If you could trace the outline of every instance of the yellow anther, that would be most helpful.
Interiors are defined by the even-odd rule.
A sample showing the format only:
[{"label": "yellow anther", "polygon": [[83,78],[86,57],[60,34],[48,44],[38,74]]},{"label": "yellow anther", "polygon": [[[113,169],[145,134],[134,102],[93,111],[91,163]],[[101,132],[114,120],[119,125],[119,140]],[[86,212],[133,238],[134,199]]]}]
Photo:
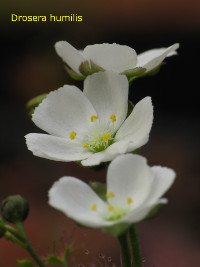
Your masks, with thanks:
[{"label": "yellow anther", "polygon": [[97,209],[97,205],[93,203],[92,205],[91,203],[91,209],[92,211],[96,211]]},{"label": "yellow anther", "polygon": [[111,205],[108,205],[108,211],[113,211],[115,209],[113,205],[109,204]]},{"label": "yellow anther", "polygon": [[90,148],[90,145],[84,143],[83,146],[84,149],[86,149]]},{"label": "yellow anther", "polygon": [[127,204],[131,204],[133,201],[134,200],[130,197],[128,197],[127,200]]},{"label": "yellow anther", "polygon": [[114,195],[113,191],[109,191],[108,193],[107,191],[106,197],[109,198],[114,198],[115,197],[115,193]]},{"label": "yellow anther", "polygon": [[112,136],[108,133],[104,135],[103,138],[104,141],[108,141],[111,137]]},{"label": "yellow anther", "polygon": [[74,140],[77,134],[75,131],[73,131],[69,134],[69,138],[73,140],[73,138]]},{"label": "yellow anther", "polygon": [[93,122],[98,119],[98,116],[94,115],[92,115],[91,118],[91,122]]},{"label": "yellow anther", "polygon": [[138,57],[137,59],[137,66],[139,64]]},{"label": "yellow anther", "polygon": [[113,113],[111,116],[110,114],[110,118],[114,124],[115,120],[116,122],[116,117]]}]

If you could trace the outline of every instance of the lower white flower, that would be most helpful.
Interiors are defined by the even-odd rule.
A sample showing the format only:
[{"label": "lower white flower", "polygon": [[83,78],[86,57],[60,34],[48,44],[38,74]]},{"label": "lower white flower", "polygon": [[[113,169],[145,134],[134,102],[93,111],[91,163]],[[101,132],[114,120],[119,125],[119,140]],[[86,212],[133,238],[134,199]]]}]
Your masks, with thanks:
[{"label": "lower white flower", "polygon": [[37,156],[49,159],[68,162],[71,161],[81,161],[82,165],[91,166],[101,164],[99,163],[113,160],[117,155],[133,151],[143,145],[148,141],[149,133],[151,129],[153,118],[153,109],[150,97],[145,98],[136,104],[132,112],[127,119],[128,99],[128,81],[126,76],[117,74],[112,72],[100,72],[87,77],[84,83],[84,89],[82,93],[77,87],[66,85],[56,91],[50,93],[35,110],[32,118],[35,124],[51,135],[33,133],[26,135],[27,147]]},{"label": "lower white flower", "polygon": [[175,172],[171,169],[159,166],[148,167],[145,157],[131,154],[127,154],[119,156],[111,162],[108,168],[107,179],[107,191],[106,196],[107,200],[103,201],[93,190],[90,186],[78,179],[73,177],[63,177],[53,185],[49,192],[49,204],[53,207],[61,211],[66,215],[82,225],[100,228],[109,227],[118,224],[125,223],[130,224],[138,222],[144,219],[152,209],[155,206],[161,203],[163,204],[167,203],[167,199],[161,197],[171,186],[175,178]]}]

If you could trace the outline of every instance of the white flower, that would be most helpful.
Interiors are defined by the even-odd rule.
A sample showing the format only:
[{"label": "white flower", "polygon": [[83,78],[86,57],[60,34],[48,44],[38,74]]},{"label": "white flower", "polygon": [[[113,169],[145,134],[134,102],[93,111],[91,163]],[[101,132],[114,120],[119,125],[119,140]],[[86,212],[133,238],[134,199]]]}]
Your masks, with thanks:
[{"label": "white flower", "polygon": [[133,151],[143,145],[148,141],[149,133],[151,129],[153,118],[153,109],[150,97],[145,98],[136,104],[131,114],[126,119],[128,106],[128,81],[126,76],[117,74],[112,72],[100,72],[87,77],[84,83],[84,90],[83,92],[74,86],[66,85],[56,91],[50,93],[35,110],[32,119],[36,125],[49,134],[43,134],[31,133],[26,136],[27,144],[28,148],[37,156],[49,159],[68,162],[71,161],[81,161],[82,165],[90,166],[113,160],[117,155]]},{"label": "white flower", "polygon": [[49,204],[53,207],[61,211],[66,215],[81,224],[90,227],[96,227],[100,228],[107,227],[122,223],[132,224],[143,220],[156,205],[167,203],[167,199],[161,197],[171,186],[175,178],[175,172],[171,169],[159,166],[148,167],[145,157],[131,154],[128,154],[119,156],[111,162],[108,168],[107,179],[107,200],[103,201],[92,189],[90,186],[78,179],[73,177],[63,177],[53,185],[49,192]]},{"label": "white flower", "polygon": [[[57,53],[63,60],[73,71],[73,75],[75,72],[79,78],[98,71],[109,70],[119,73],[125,74],[130,77],[135,77],[145,73],[145,74],[159,66],[162,62],[167,56],[175,55],[178,48],[180,44],[177,43],[167,48],[152,49],[141,54],[137,55],[134,49],[124,45],[119,45],[115,43],[111,44],[106,43],[102,44],[87,45],[83,51],[78,50],[65,41],[60,41],[55,44],[55,48]],[[67,69],[71,75],[72,73],[69,69]],[[143,68],[145,69],[139,69],[138,67]]]}]

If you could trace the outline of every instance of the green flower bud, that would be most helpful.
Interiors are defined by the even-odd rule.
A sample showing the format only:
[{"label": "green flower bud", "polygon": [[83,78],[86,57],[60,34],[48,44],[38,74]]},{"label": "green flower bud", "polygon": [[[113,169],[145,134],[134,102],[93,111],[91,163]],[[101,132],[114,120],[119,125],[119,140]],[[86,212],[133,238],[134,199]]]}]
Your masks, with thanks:
[{"label": "green flower bud", "polygon": [[0,218],[0,238],[4,236],[4,234],[6,231],[5,224],[2,218]]},{"label": "green flower bud", "polygon": [[7,221],[12,223],[21,222],[25,220],[27,218],[29,210],[29,205],[27,201],[19,195],[14,195],[6,198],[6,199],[2,201],[1,207],[1,211],[2,215]]}]

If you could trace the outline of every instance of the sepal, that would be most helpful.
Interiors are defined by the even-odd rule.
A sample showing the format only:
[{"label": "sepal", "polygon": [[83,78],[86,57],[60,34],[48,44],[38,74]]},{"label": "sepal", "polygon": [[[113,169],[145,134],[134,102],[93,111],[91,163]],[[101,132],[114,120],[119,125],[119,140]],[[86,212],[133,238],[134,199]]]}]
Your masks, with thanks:
[{"label": "sepal", "polygon": [[68,73],[71,78],[78,81],[84,80],[86,77],[82,75],[79,74],[71,69],[67,66],[65,66],[65,69]]},{"label": "sepal", "polygon": [[102,231],[106,233],[108,233],[114,236],[115,237],[117,237],[121,235],[126,232],[131,225],[131,224],[123,222],[124,223],[115,224],[111,226],[107,227],[105,227],[101,228]]},{"label": "sepal", "polygon": [[33,98],[27,102],[26,107],[27,112],[29,116],[33,116],[31,115],[33,114],[36,107],[40,105],[39,104],[44,100],[42,99],[45,99],[47,95],[47,93],[43,93],[45,94],[41,94]]},{"label": "sepal", "polygon": [[129,82],[142,75],[145,73],[146,69],[142,67],[135,67],[137,68],[127,70],[121,73],[121,74],[126,75],[128,80],[129,80]]},{"label": "sepal", "polygon": [[162,203],[158,203],[160,204],[155,205],[150,211],[144,219],[145,220],[151,219],[157,216],[160,211],[161,207],[165,204]]},{"label": "sepal", "polygon": [[91,61],[85,61],[81,63],[79,67],[79,71],[85,76],[87,76],[100,71],[105,71],[105,70],[90,60]]},{"label": "sepal", "polygon": [[105,184],[98,182],[94,182],[90,181],[89,184],[90,186],[100,198],[104,201],[106,201],[107,200],[106,195],[107,187],[106,189],[106,184]]}]

